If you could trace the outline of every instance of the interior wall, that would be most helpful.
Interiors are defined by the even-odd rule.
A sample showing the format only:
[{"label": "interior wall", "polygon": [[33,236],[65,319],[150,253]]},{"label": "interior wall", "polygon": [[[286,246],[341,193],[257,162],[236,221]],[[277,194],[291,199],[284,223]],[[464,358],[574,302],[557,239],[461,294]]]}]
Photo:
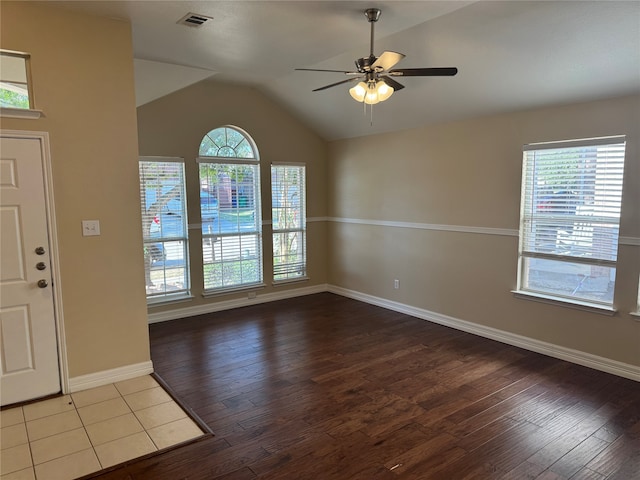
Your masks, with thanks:
[{"label": "interior wall", "polygon": [[[137,108],[140,156],[171,156],[184,158],[187,189],[187,205],[189,224],[199,224],[199,180],[196,160],[200,143],[205,134],[216,128],[227,125],[239,127],[248,133],[255,141],[260,157],[262,207],[263,228],[264,287],[253,290],[258,296],[325,284],[327,280],[326,255],[326,142],[288,113],[254,88],[205,80]],[[307,164],[307,243],[308,281],[272,286],[271,237],[271,211],[270,166],[272,162],[293,162]],[[167,312],[193,307],[198,308],[228,300],[247,298],[247,291],[203,297],[201,234],[199,228],[189,228],[189,235],[192,299],[187,302],[150,306],[150,313]]]},{"label": "interior wall", "polygon": [[[640,321],[629,313],[636,310],[640,269],[640,96],[621,98],[487,117],[387,134],[332,142],[329,146],[328,186],[329,244],[329,283],[339,287],[560,346],[640,367]],[[627,135],[626,158],[619,255],[615,302],[618,312],[611,316],[515,298],[511,291],[516,288],[522,145],[537,142],[617,135]],[[400,281],[400,289],[394,289],[394,278]]]},{"label": "interior wall", "polygon": [[[130,26],[123,22],[76,13],[29,2],[2,1],[1,5],[0,44],[2,48],[30,53],[35,108],[44,111],[44,117],[36,120],[1,118],[1,128],[16,130],[49,132],[60,265],[62,304],[69,377],[75,377],[150,361],[145,293],[140,210],[131,206],[139,203],[137,163],[138,154],[133,73],[133,55]],[[101,236],[82,237],[81,220],[100,220]]]}]

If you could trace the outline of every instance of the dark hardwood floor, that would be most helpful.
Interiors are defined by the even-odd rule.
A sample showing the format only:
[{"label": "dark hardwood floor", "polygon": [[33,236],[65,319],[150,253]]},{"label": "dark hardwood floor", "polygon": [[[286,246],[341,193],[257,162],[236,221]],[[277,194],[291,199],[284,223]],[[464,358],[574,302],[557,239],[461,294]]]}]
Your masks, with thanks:
[{"label": "dark hardwood floor", "polygon": [[178,479],[260,480],[399,479],[519,479],[559,480],[563,479],[622,480],[640,479],[640,383],[635,382],[450,329],[385,309],[326,293],[185,319],[151,326],[152,359],[157,373],[214,432],[215,436],[117,468],[98,477],[105,480]]}]

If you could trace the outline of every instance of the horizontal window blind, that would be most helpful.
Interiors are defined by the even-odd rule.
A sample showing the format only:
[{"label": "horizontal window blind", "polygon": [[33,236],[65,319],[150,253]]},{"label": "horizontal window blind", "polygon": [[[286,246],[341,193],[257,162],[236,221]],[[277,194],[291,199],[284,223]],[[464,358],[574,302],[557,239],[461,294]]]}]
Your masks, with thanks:
[{"label": "horizontal window blind", "polygon": [[273,281],[282,281],[305,277],[307,267],[306,244],[306,167],[302,165],[273,164],[271,170],[272,192],[273,261]]},{"label": "horizontal window blind", "polygon": [[522,221],[522,253],[527,254],[555,254],[567,257],[615,262],[617,255],[625,147],[624,141],[601,145],[580,145],[568,147],[527,150],[524,154]]}]

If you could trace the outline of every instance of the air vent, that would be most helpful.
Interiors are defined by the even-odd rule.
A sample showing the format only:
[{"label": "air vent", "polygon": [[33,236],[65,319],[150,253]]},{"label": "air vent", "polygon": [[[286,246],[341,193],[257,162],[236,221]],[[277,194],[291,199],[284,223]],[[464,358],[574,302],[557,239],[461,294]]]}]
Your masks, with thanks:
[{"label": "air vent", "polygon": [[200,27],[208,21],[214,18],[209,16],[198,14],[193,13],[189,13],[176,22],[179,24],[186,25],[192,27]]}]

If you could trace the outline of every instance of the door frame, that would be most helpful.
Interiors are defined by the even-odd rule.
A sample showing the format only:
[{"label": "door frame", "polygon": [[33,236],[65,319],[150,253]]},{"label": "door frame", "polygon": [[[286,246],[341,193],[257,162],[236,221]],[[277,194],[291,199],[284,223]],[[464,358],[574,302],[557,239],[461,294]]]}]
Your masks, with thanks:
[{"label": "door frame", "polygon": [[64,326],[61,287],[62,283],[59,268],[59,261],[58,238],[56,225],[53,181],[49,132],[0,129],[0,138],[30,139],[39,141],[43,175],[45,210],[47,221],[47,232],[50,254],[50,272],[52,280],[52,293],[57,345],[59,371],[62,394],[69,394],[69,382],[65,331]]}]

